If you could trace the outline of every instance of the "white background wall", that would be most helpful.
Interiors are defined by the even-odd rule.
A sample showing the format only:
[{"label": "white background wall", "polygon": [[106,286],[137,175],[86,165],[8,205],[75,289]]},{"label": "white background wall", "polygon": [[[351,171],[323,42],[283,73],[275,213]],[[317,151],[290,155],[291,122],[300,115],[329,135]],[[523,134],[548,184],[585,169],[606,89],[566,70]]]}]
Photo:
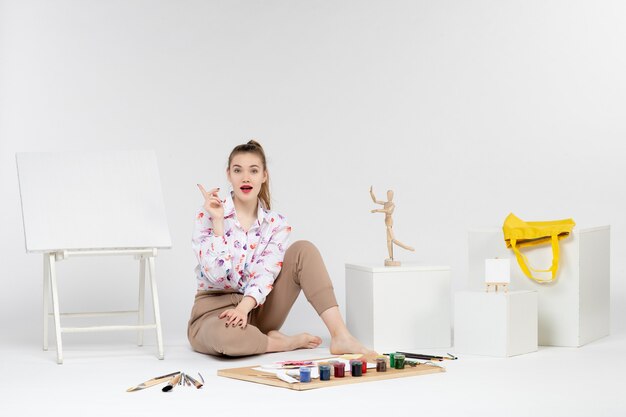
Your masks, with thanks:
[{"label": "white background wall", "polygon": [[[465,287],[467,270],[467,228],[500,225],[510,210],[529,220],[573,217],[580,226],[612,225],[612,330],[625,330],[626,264],[626,201],[623,190],[626,125],[626,4],[622,1],[461,1],[20,1],[0,0],[0,219],[1,224],[0,325],[3,342],[40,341],[42,260],[25,252],[14,152],[68,150],[155,149],[158,155],[166,207],[174,248],[160,253],[157,263],[166,342],[183,341],[195,289],[190,241],[194,212],[202,200],[194,184],[225,187],[226,157],[233,146],[257,137],[268,153],[275,208],[289,217],[296,238],[315,241],[325,258],[343,308],[345,262],[382,261],[386,255],[383,215],[371,215],[370,184],[382,198],[387,187],[396,190],[395,228],[398,239],[416,247],[416,253],[397,252],[401,261],[452,266],[454,290]],[[64,261],[59,266],[61,301],[66,309],[131,308],[136,299],[136,267],[130,260],[103,259]],[[288,332],[309,331],[327,336],[311,307],[300,298],[284,329]],[[97,337],[132,340],[132,335],[66,335],[77,342]]]}]

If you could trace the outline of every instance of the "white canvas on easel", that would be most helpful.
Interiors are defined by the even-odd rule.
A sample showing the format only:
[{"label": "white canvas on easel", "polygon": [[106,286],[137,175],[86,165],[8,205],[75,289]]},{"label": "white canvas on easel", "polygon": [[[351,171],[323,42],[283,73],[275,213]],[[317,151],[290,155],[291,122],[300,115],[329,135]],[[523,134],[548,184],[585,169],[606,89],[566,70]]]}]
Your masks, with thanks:
[{"label": "white canvas on easel", "polygon": [[[138,345],[143,344],[143,329],[155,329],[157,334],[158,357],[163,358],[162,336],[154,264],[157,249],[171,248],[171,241],[163,201],[156,155],[153,151],[101,151],[91,152],[16,153],[27,253],[44,253],[44,350],[48,348],[48,313],[50,297],[52,302],[57,348],[57,363],[63,363],[61,333],[70,332],[119,330],[138,330]],[[140,289],[138,310],[120,312],[60,313],[57,292],[56,262],[75,256],[91,256],[96,255],[133,255],[140,261]],[[137,314],[138,325],[117,326],[61,327],[60,316],[95,316],[121,314]],[[144,309],[146,265],[149,273],[155,321],[152,325],[144,323]]]}]

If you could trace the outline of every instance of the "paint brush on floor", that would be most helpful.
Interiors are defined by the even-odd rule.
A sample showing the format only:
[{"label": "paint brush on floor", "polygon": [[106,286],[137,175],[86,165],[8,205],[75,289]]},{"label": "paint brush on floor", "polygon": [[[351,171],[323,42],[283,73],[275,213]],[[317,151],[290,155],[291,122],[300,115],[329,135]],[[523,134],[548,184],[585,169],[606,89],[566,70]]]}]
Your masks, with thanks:
[{"label": "paint brush on floor", "polygon": [[180,374],[180,370],[176,372],[156,377],[146,381],[131,388],[127,389],[127,392],[131,392],[140,390],[154,386],[167,381],[171,379],[174,375]]},{"label": "paint brush on floor", "polygon": [[163,393],[164,392],[168,392],[172,391],[175,386],[181,381],[181,373],[178,373],[178,374],[172,377],[166,386],[162,388]]},{"label": "paint brush on floor", "polygon": [[185,373],[185,377],[187,381],[191,383],[198,389],[200,389],[203,385],[204,384],[200,382],[189,375]]}]

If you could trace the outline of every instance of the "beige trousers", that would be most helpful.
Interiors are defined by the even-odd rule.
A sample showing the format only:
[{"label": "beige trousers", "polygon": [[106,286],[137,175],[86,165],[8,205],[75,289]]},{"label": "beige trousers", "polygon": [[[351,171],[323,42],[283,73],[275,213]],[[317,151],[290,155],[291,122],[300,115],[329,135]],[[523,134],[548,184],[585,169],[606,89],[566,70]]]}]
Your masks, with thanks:
[{"label": "beige trousers", "polygon": [[319,315],[332,306],[338,306],[331,281],[320,254],[316,247],[308,241],[297,241],[288,248],[285,254],[281,271],[274,283],[273,289],[267,297],[265,303],[249,312],[247,328],[225,326],[225,319],[219,319],[219,315],[225,310],[236,307],[244,296],[236,292],[216,292],[202,291],[197,293],[188,325],[188,338],[193,349],[199,352],[214,355],[240,356],[266,353],[268,338],[266,334],[270,331],[280,329],[301,290]]}]

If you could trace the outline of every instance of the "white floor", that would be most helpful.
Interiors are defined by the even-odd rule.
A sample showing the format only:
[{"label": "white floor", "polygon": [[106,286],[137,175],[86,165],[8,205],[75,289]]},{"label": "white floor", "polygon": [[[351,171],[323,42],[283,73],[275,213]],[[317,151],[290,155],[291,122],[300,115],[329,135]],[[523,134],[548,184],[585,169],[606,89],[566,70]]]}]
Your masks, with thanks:
[{"label": "white floor", "polygon": [[[217,369],[274,362],[278,360],[318,358],[328,355],[327,348],[266,355],[234,360],[223,360],[194,353],[184,341],[166,346],[166,358],[162,362],[156,359],[154,346],[137,347],[119,344],[102,346],[68,343],[64,346],[65,364],[56,365],[54,348],[46,352],[36,345],[0,345],[4,382],[0,397],[0,416],[52,414],[56,416],[145,415],[226,415],[249,416],[350,414],[399,416],[408,415],[433,416],[626,416],[626,335],[620,334],[605,338],[578,349],[543,347],[537,352],[506,359],[471,356],[462,356],[456,361],[445,361],[446,373],[318,389],[300,392],[223,378],[216,375]],[[127,394],[126,389],[152,377],[179,370],[195,375],[200,371],[207,383],[200,391],[190,387],[177,387],[172,393],[162,393],[158,387]]]}]

